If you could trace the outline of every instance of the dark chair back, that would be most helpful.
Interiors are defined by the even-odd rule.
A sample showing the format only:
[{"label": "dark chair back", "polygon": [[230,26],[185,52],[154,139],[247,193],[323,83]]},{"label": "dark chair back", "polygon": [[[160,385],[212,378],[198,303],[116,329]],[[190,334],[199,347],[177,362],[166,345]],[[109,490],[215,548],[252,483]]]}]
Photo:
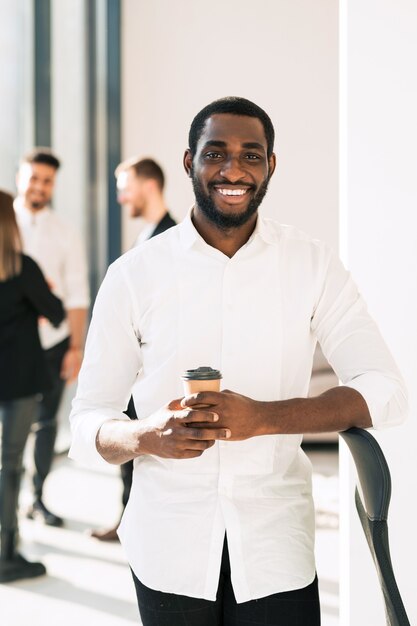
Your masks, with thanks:
[{"label": "dark chair back", "polygon": [[383,453],[375,438],[367,431],[359,428],[352,428],[346,431],[339,433],[348,446],[353,458],[356,467],[358,478],[358,485],[355,491],[355,499],[357,511],[374,561],[385,603],[386,619],[387,626],[411,626],[409,622],[396,581],[390,556],[387,520],[391,493],[391,479],[389,469]]}]

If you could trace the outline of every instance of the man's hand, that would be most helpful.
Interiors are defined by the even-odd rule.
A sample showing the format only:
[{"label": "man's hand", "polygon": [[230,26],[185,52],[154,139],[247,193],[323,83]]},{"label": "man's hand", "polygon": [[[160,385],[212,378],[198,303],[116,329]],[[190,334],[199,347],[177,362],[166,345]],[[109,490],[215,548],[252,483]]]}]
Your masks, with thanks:
[{"label": "man's hand", "polygon": [[250,398],[225,389],[223,392],[200,392],[186,397],[180,402],[183,409],[187,408],[196,410],[199,407],[205,406],[205,411],[212,411],[219,415],[219,420],[216,424],[216,428],[221,427],[230,429],[231,433],[229,440],[235,441],[247,439],[259,435],[267,434],[263,425],[263,419],[261,413],[263,403],[255,401]]},{"label": "man's hand", "polygon": [[109,420],[102,425],[97,434],[96,441],[97,450],[107,462],[119,464],[145,454],[150,454],[164,458],[185,459],[199,457],[218,440],[227,440],[230,436],[230,430],[226,428],[217,426],[218,415],[209,409],[193,410],[184,410],[181,404],[181,399],[176,399],[147,418],[135,420]]},{"label": "man's hand", "polygon": [[372,424],[367,404],[361,394],[352,388],[340,386],[329,390],[314,398],[297,398],[280,401],[256,401],[247,397],[227,390],[220,392],[202,392],[175,400],[146,419],[132,420],[108,420],[99,429],[96,440],[97,450],[109,463],[121,464],[143,454],[151,454],[167,458],[193,458],[199,456],[217,440],[239,441],[256,436],[274,434],[300,434],[308,432],[335,432],[355,426],[368,429]]},{"label": "man's hand", "polygon": [[66,380],[67,384],[72,383],[77,377],[80,370],[83,356],[83,351],[79,349],[74,348],[70,348],[65,354],[62,363],[61,370],[60,374],[62,379]]},{"label": "man's hand", "polygon": [[185,397],[180,403],[183,408],[196,409],[205,405],[205,410],[212,411],[220,416],[216,426],[230,429],[231,433],[229,440],[235,441],[261,435],[278,434],[297,434],[323,432],[338,432],[354,426],[361,428],[368,428],[372,426],[371,416],[365,400],[359,392],[347,386],[338,386],[312,398],[295,398],[277,401],[256,401],[247,397],[227,390],[220,392],[202,392]]},{"label": "man's hand", "polygon": [[151,454],[165,458],[187,459],[201,456],[205,450],[209,448],[219,439],[223,440],[230,437],[230,431],[226,428],[216,426],[219,419],[217,414],[209,409],[191,410],[184,410],[179,399],[173,401],[142,422],[141,427],[145,426],[147,431],[141,434],[138,444],[138,454]]}]

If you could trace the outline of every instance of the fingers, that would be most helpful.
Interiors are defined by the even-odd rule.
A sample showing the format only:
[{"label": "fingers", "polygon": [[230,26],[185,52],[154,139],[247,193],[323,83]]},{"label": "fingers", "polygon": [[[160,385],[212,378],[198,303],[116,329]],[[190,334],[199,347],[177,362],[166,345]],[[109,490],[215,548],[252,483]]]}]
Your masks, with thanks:
[{"label": "fingers", "polygon": [[188,450],[184,450],[181,456],[181,459],[187,459],[199,457],[202,455],[203,451],[201,450],[196,450],[186,449]]},{"label": "fingers", "polygon": [[205,432],[203,429],[191,429],[181,426],[173,432],[173,429],[168,429],[160,434],[160,437],[166,441],[166,446],[164,446],[164,452],[161,456],[169,458],[183,459],[200,457],[208,449],[212,447],[217,439],[227,439],[230,435],[229,429],[218,429],[214,431],[208,428]]},{"label": "fingers", "polygon": [[193,450],[203,452],[214,445],[215,441],[214,440],[208,441],[187,440],[185,449],[183,450]]},{"label": "fingers", "polygon": [[211,441],[228,439],[231,437],[231,433],[230,429],[226,428],[206,428],[208,429],[200,428],[192,428],[188,427],[185,434],[186,438],[190,440],[205,441]]},{"label": "fingers", "polygon": [[178,398],[180,399],[175,399],[169,402],[169,403],[167,406],[168,409],[174,411],[179,411],[183,409],[184,408],[181,403],[182,398]]},{"label": "fingers", "polygon": [[185,423],[176,424],[170,421],[163,430],[159,431],[159,437],[166,437],[173,436],[187,442],[194,441],[212,441],[228,439],[231,437],[231,430],[227,428],[215,428],[211,427],[205,428],[194,428]]},{"label": "fingers", "polygon": [[214,423],[218,421],[219,417],[217,413],[207,410],[183,410],[181,411],[177,411],[173,417],[178,418],[187,423],[199,423],[203,422],[210,423]]},{"label": "fingers", "polygon": [[[175,433],[177,436],[186,440],[200,440],[213,441],[220,439],[228,439],[231,435],[230,429],[224,428],[220,428],[216,429],[212,428],[187,428],[181,427],[180,429],[176,429]],[[174,434],[174,428],[168,427],[158,433],[160,437],[170,436]]]},{"label": "fingers", "polygon": [[197,405],[201,405],[212,406],[218,404],[221,399],[221,395],[220,392],[204,391],[187,396],[181,400],[181,404],[182,408],[187,407],[194,407]]}]

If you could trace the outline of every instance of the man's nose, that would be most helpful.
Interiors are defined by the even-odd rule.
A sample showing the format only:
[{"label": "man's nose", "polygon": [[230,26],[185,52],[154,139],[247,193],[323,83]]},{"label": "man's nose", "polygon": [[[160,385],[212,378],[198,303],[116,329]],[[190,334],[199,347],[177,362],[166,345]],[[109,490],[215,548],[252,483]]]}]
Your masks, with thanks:
[{"label": "man's nose", "polygon": [[221,170],[221,175],[232,183],[238,182],[240,180],[245,177],[245,173],[238,158],[230,157],[223,162]]},{"label": "man's nose", "polygon": [[37,180],[33,182],[33,186],[34,190],[38,191],[42,191],[46,188],[47,184],[43,181],[39,180]]}]

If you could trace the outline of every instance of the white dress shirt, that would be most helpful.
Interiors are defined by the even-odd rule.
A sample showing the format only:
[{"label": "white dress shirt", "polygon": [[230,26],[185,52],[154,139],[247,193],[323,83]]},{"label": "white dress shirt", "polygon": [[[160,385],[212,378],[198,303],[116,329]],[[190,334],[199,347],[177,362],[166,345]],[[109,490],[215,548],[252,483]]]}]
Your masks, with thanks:
[{"label": "white dress shirt", "polygon": [[[195,230],[189,215],[182,223],[125,254],[110,267],[97,297],[71,417],[73,440],[70,457],[96,467],[106,463],[96,450],[95,439],[100,424],[111,418],[123,419],[131,391],[139,418],[146,417],[171,400],[183,396],[181,372],[206,364],[222,371],[224,387],[258,400],[271,401],[307,396],[316,338],[343,383],[360,391],[369,407],[375,428],[401,422],[407,404],[402,379],[349,274],[326,246],[293,228],[260,217],[251,239],[231,258],[208,245]],[[237,442],[220,441],[196,459],[174,460],[149,455],[136,458],[131,495],[118,533],[130,564],[141,582],[152,589],[215,600],[224,538],[227,531],[233,589],[238,603],[309,585],[315,577],[314,544],[314,512],[311,490],[311,464],[299,446],[303,435],[270,435]]]},{"label": "white dress shirt", "polygon": [[150,238],[155,229],[157,225],[156,223],[147,223],[140,232],[134,244],[134,246],[140,245],[142,243]]},{"label": "white dress shirt", "polygon": [[[77,308],[86,309],[89,305],[89,293],[86,258],[84,250],[79,237],[75,231],[51,209],[47,207],[34,213],[24,207],[19,198],[15,203],[16,216],[23,243],[24,252],[33,258],[39,265],[52,290],[63,302],[66,310]],[[70,335],[68,321],[64,320],[60,326],[55,328],[46,320],[42,320],[39,330],[42,345],[44,349],[53,347]]]}]

